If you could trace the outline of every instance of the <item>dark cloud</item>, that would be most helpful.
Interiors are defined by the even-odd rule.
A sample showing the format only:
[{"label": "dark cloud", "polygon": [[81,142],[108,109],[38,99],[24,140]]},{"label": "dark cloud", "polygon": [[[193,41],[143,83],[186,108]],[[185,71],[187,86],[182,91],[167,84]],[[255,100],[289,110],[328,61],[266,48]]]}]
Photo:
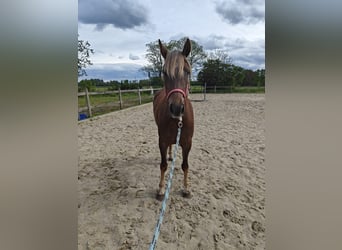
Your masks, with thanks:
[{"label": "dark cloud", "polygon": [[265,18],[265,7],[264,1],[237,0],[233,0],[228,2],[216,2],[216,12],[226,21],[232,24],[254,24],[260,22],[264,22]]},{"label": "dark cloud", "polygon": [[238,39],[231,40],[231,39],[227,41],[224,45],[228,50],[229,51],[233,51],[241,49],[246,47],[247,44],[246,40],[237,38]]},{"label": "dark cloud", "polygon": [[79,22],[86,24],[95,24],[97,30],[102,30],[108,25],[112,25],[115,27],[122,29],[129,29],[149,23],[147,15],[148,11],[146,7],[140,4],[136,1],[114,0],[105,0],[101,1],[95,0],[79,0],[79,8],[78,6],[79,13],[79,17],[78,15]]},{"label": "dark cloud", "polygon": [[203,45],[204,50],[213,50],[222,48],[222,47],[224,44],[226,39],[224,36],[216,35],[211,35],[207,37],[199,37],[195,36],[194,38],[202,47]]},{"label": "dark cloud", "polygon": [[255,70],[256,69],[265,68],[265,41],[262,39],[258,40],[252,41],[242,40],[241,41],[241,46],[242,47],[231,50],[231,56],[233,59],[233,63],[237,65],[241,66],[247,69],[251,69]]},{"label": "dark cloud", "polygon": [[228,54],[228,56],[232,59],[232,63],[235,65],[240,66],[246,69],[250,69],[254,70],[258,69],[265,68],[265,40],[263,39],[249,40],[242,37],[238,38],[233,38],[226,36],[211,34],[212,35],[202,37],[198,36],[194,36],[193,39],[201,45],[202,45],[205,51],[208,55],[221,51]]},{"label": "dark cloud", "polygon": [[238,51],[242,49],[246,49],[249,48],[250,50],[259,51],[263,51],[264,54],[265,48],[265,41],[264,39],[252,40],[252,41],[244,39],[245,38],[237,38],[235,39],[227,39],[225,45],[224,43],[224,47],[228,49],[230,51]]},{"label": "dark cloud", "polygon": [[242,54],[238,54],[233,56],[233,64],[238,65],[246,69],[250,69],[255,70],[263,68],[265,68],[265,58],[264,53],[256,52],[249,54],[244,53]]},{"label": "dark cloud", "polygon": [[265,39],[253,40],[248,40],[244,38],[236,38],[234,39],[227,37],[216,35],[215,34],[205,37],[193,37],[199,44],[203,46],[204,50],[209,54],[218,50],[226,52],[232,60],[233,64],[243,67],[247,69],[252,69],[254,70],[266,67],[265,66]]},{"label": "dark cloud", "polygon": [[264,21],[265,16],[265,12],[259,9],[252,7],[250,10],[250,14],[252,18],[253,19],[257,20]]},{"label": "dark cloud", "polygon": [[228,22],[232,24],[236,24],[244,22],[245,17],[243,16],[241,11],[237,9],[232,8],[228,8],[216,7],[216,9],[217,13],[221,15],[224,19],[228,20]]}]

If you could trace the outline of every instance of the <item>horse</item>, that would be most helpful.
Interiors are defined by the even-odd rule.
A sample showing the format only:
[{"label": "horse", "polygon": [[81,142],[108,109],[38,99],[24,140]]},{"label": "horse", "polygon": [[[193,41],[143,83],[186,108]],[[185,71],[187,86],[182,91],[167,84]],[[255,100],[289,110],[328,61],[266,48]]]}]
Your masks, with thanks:
[{"label": "horse", "polygon": [[185,187],[182,192],[183,196],[189,198],[191,195],[188,182],[188,156],[191,149],[194,130],[194,117],[193,108],[188,96],[190,81],[191,67],[186,57],[190,54],[191,48],[191,41],[187,38],[182,51],[175,50],[170,51],[159,41],[160,52],[164,60],[164,64],[162,68],[164,87],[155,94],[153,102],[153,110],[155,121],[158,127],[159,143],[159,147],[161,158],[160,169],[161,173],[160,177],[159,188],[157,194],[157,200],[163,200],[165,192],[165,173],[167,169],[167,150],[169,147],[169,160],[172,160],[171,155],[171,150],[172,144],[176,144],[176,139],[179,121],[182,121],[183,125],[181,129],[181,134],[179,143],[182,149],[182,168],[184,176],[183,182]]}]

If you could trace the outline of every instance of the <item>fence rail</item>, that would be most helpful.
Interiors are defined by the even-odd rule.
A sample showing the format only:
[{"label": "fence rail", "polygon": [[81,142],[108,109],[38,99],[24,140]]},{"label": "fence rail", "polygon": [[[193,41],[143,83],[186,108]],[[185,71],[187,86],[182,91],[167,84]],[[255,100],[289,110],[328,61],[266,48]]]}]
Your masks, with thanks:
[{"label": "fence rail", "polygon": [[[146,103],[146,101],[152,101],[154,92],[159,90],[162,88],[154,88],[150,88],[144,89],[118,90],[114,91],[103,91],[89,92],[86,88],[84,92],[78,92],[78,98],[85,97],[85,105],[78,108],[79,118],[80,119],[88,118],[93,116],[93,115],[110,112],[116,110],[122,109],[126,107],[137,105],[141,105],[142,103]],[[195,85],[191,87],[190,93],[203,93],[203,100],[206,100],[206,93],[233,93],[235,92],[240,93],[259,92],[265,92],[265,86],[257,87],[219,86],[214,85],[212,86],[207,86],[207,83],[203,85]],[[106,101],[100,102],[96,104],[91,100],[90,96],[98,96],[99,100],[101,95],[104,96],[110,96]],[[143,95],[144,92],[150,92],[150,95]],[[129,96],[131,98],[126,98]],[[133,94],[136,93],[136,96]]]},{"label": "fence rail", "polygon": [[[162,88],[152,88],[147,89],[118,90],[116,91],[105,91],[89,92],[87,87],[84,92],[80,92],[77,94],[79,98],[84,96],[85,98],[86,106],[80,107],[78,108],[79,118],[81,120],[85,118],[92,117],[95,109],[99,113],[106,113],[102,111],[108,110],[107,112],[111,110],[123,109],[125,104],[128,106],[136,105],[136,104],[140,105],[143,103],[143,99],[142,92],[150,92],[150,96],[154,96],[154,92],[159,90]],[[91,103],[91,96],[98,96],[101,95],[113,95],[112,100],[102,103],[96,105],[93,103]],[[124,94],[128,93],[136,93],[138,96],[131,98],[125,98]]]}]

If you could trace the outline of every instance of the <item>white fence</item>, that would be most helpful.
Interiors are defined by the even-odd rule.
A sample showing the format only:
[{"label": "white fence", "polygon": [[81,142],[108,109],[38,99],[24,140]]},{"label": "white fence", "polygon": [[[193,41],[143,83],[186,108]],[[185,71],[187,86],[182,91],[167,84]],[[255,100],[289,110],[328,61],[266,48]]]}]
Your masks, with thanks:
[{"label": "white fence", "polygon": [[[137,102],[140,106],[143,102],[142,93],[145,92],[150,92],[150,96],[153,97],[155,91],[162,89],[160,88],[152,88],[147,89],[119,90],[115,91],[89,92],[86,87],[85,92],[80,92],[78,93],[78,97],[80,97],[85,96],[86,104],[86,106],[78,108],[78,113],[80,114],[85,112],[87,113],[87,117],[92,117],[93,115],[93,110],[96,109],[107,109],[112,108],[123,109],[125,105],[131,106],[133,106],[129,104],[132,103],[132,98],[128,99],[124,98],[123,94],[128,93],[136,93],[137,95],[135,99],[133,96],[133,103]],[[94,96],[97,95],[113,95],[113,100],[109,102],[106,102],[95,105],[91,103],[90,96]]]}]

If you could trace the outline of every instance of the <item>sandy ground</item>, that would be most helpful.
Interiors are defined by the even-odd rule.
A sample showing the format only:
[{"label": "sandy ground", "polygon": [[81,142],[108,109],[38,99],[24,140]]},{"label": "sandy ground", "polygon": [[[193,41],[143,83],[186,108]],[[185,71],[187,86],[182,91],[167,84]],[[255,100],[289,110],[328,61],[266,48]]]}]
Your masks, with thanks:
[{"label": "sandy ground", "polygon": [[[156,249],[265,249],[265,94],[208,94],[206,102],[199,102],[203,95],[191,95],[195,116],[195,133],[193,139],[193,146],[189,156],[189,178],[192,195],[191,199],[183,198],[181,194],[183,175],[181,168],[181,154],[179,150],[169,200]],[[79,123],[78,139],[79,143],[79,186],[78,249],[148,249],[159,214],[161,203],[155,198],[158,187],[160,173],[159,169],[160,159],[158,145],[157,128],[153,118],[152,103],[112,113]]]}]

